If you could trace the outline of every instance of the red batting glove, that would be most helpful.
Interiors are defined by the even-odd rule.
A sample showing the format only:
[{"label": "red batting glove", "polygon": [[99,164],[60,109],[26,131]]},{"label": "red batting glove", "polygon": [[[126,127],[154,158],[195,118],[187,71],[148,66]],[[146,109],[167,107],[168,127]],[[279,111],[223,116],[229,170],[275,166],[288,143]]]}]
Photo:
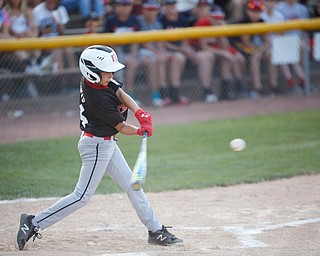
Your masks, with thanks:
[{"label": "red batting glove", "polygon": [[152,135],[153,133],[153,129],[151,125],[146,125],[142,127],[137,130],[137,134],[141,136],[143,136],[146,131],[147,133],[147,137],[153,136]]},{"label": "red batting glove", "polygon": [[136,111],[135,116],[139,122],[141,126],[148,125],[150,125],[152,128],[152,118],[151,114],[148,114],[150,113],[143,111],[140,107],[140,109]]}]

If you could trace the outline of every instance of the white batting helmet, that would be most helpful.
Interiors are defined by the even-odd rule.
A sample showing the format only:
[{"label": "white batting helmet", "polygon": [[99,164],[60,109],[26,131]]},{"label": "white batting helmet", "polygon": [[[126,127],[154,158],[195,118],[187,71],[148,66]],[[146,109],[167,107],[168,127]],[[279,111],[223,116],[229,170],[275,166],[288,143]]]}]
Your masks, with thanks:
[{"label": "white batting helmet", "polygon": [[100,76],[100,72],[115,72],[125,67],[125,66],[118,61],[117,55],[115,51],[111,48],[107,46],[99,45],[93,45],[88,47],[82,52],[80,56],[79,63],[80,70],[83,76],[90,82],[95,83],[99,83],[101,79]]}]

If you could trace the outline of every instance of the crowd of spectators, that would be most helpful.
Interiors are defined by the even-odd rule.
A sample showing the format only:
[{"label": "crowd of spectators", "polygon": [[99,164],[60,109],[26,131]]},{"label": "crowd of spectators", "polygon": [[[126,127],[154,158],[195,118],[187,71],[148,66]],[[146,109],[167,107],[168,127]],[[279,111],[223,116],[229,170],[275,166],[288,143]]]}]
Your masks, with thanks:
[{"label": "crowd of spectators", "polygon": [[[55,37],[64,34],[66,26],[70,20],[69,13],[78,13],[81,17],[81,26],[86,29],[85,33],[117,33],[190,27],[195,26],[217,26],[225,24],[243,24],[259,22],[281,22],[294,19],[305,19],[311,17],[319,17],[320,9],[320,1],[276,0],[141,0],[6,0],[0,0],[0,38],[49,37]],[[131,96],[135,98],[134,89],[135,77],[139,68],[143,67],[146,71],[148,84],[151,90],[151,101],[154,106],[163,106],[169,104],[185,105],[189,100],[183,96],[182,83],[182,76],[187,62],[196,70],[203,93],[203,102],[216,102],[220,100],[230,100],[240,97],[247,97],[254,98],[263,97],[267,92],[279,93],[278,74],[279,69],[292,89],[305,87],[305,74],[301,63],[289,65],[272,65],[271,60],[271,46],[272,38],[276,35],[271,33],[264,35],[244,35],[234,38],[221,37],[217,38],[205,38],[194,40],[185,40],[123,45],[119,46],[113,45],[119,56],[119,60],[126,65],[126,73],[118,72],[117,79],[124,82],[126,89]],[[15,68],[23,68],[26,73],[35,73],[47,70],[54,72],[64,68],[77,66],[77,57],[72,48],[50,50],[18,51],[8,58],[8,53],[1,53],[1,60],[0,69],[4,68],[3,59],[11,71],[16,72]],[[221,77],[219,96],[212,91],[212,80],[214,71],[219,73]],[[269,74],[267,84],[262,81],[260,72],[262,60],[267,64]],[[306,46],[303,33],[299,31],[291,31],[285,34],[292,33],[299,35],[301,53]],[[251,79],[243,81],[247,66]]]}]

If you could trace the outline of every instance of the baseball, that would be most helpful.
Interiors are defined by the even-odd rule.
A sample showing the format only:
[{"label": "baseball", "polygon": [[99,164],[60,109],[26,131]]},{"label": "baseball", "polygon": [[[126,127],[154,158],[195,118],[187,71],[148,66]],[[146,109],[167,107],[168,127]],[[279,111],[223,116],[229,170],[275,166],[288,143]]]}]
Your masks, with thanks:
[{"label": "baseball", "polygon": [[246,145],[246,144],[245,140],[244,140],[240,138],[235,138],[237,139],[233,139],[230,143],[230,148],[235,151],[241,151],[245,149]]}]

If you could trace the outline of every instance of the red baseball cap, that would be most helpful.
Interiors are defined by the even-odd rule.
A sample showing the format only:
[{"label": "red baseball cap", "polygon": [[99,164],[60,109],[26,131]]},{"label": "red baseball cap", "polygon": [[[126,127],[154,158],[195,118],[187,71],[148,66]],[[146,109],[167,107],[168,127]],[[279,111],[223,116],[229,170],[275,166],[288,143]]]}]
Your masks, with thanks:
[{"label": "red baseball cap", "polygon": [[264,7],[263,3],[259,0],[250,0],[247,5],[247,8],[248,10],[260,12],[263,11]]},{"label": "red baseball cap", "polygon": [[224,20],[226,16],[225,12],[219,7],[218,6],[214,6],[214,7],[210,13],[210,16],[215,19],[220,20]]},{"label": "red baseball cap", "polygon": [[143,4],[143,8],[149,10],[155,10],[160,9],[161,6],[159,2],[155,0],[148,0]]}]

